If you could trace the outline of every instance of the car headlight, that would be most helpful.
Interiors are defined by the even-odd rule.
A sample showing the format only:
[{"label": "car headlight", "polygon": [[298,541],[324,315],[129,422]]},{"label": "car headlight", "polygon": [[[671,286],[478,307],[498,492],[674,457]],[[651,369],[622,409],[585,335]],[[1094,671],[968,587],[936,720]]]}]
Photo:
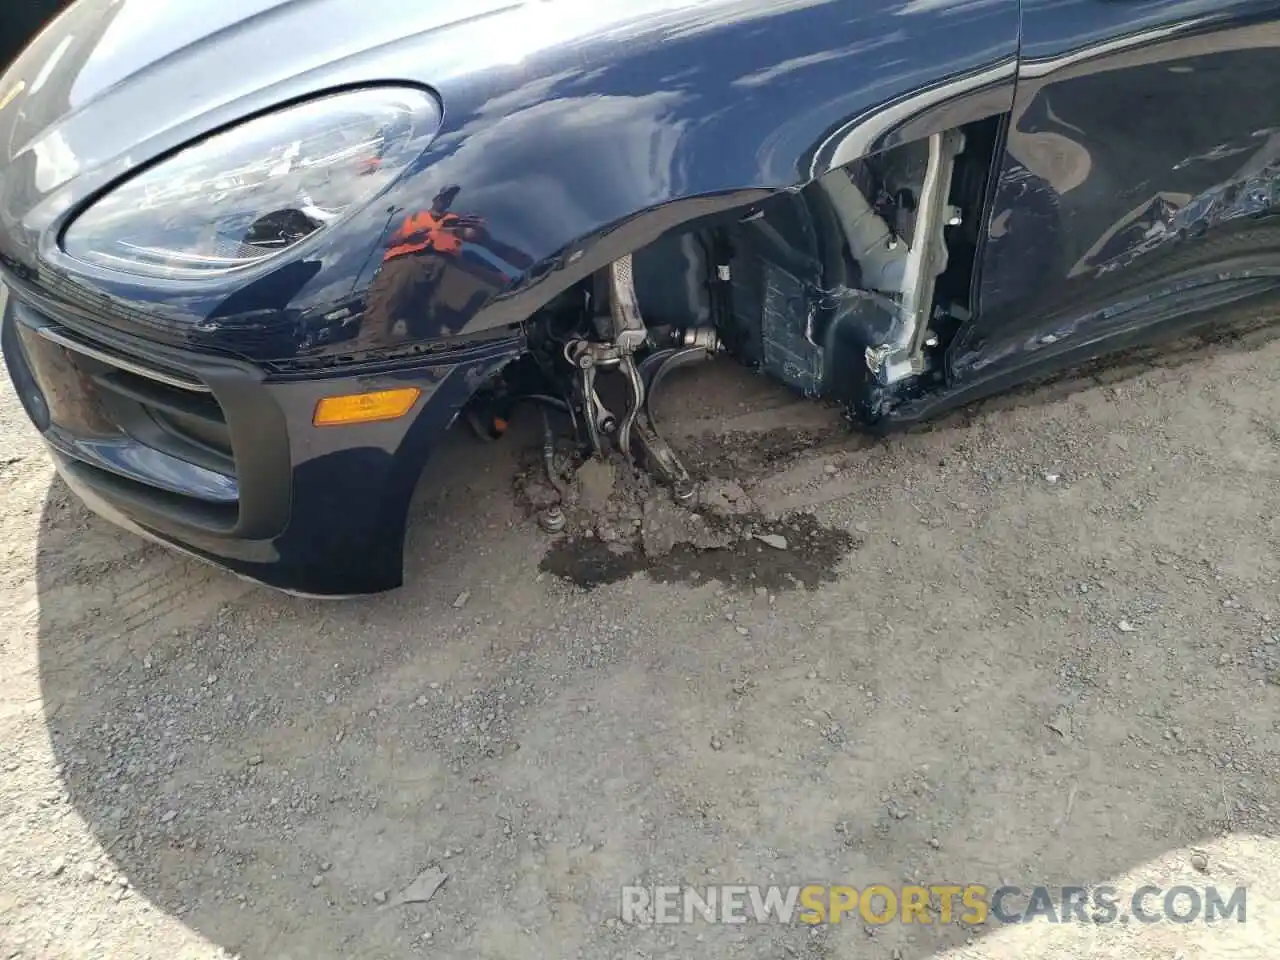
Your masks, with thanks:
[{"label": "car headlight", "polygon": [[63,237],[63,250],[78,260],[128,273],[169,279],[206,278],[258,264],[326,229],[373,198],[396,179],[423,150],[440,127],[440,110],[436,100],[423,90],[384,87],[334,94],[249,120],[184,149],[115,187],[74,220]]}]

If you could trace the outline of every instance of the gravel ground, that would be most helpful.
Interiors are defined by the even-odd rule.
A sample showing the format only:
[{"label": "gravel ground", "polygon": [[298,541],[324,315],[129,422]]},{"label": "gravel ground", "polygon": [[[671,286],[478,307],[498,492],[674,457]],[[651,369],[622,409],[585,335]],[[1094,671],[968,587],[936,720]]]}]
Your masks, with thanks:
[{"label": "gravel ground", "polygon": [[[550,542],[512,502],[519,441],[485,446],[459,434],[424,481],[408,546],[409,586],[379,599],[328,604],[287,598],[177,557],[91,518],[60,483],[5,383],[0,405],[0,957],[101,958],[654,958],[1265,957],[1275,952],[1280,800],[1278,529],[1280,343],[1246,342],[1194,347],[1176,362],[1144,363],[988,404],[929,429],[877,443],[844,435],[830,410],[794,402],[744,373],[714,367],[673,387],[670,422],[677,444],[709,472],[738,481],[762,518],[841,535],[822,577],[786,576],[787,556],[806,569],[804,540],[742,551],[732,570],[658,563],[587,591],[547,570]],[[1248,884],[1247,924],[952,926],[636,926],[619,923],[619,887],[633,883],[783,883]],[[406,885],[434,867],[449,877],[427,904],[398,904]]]}]

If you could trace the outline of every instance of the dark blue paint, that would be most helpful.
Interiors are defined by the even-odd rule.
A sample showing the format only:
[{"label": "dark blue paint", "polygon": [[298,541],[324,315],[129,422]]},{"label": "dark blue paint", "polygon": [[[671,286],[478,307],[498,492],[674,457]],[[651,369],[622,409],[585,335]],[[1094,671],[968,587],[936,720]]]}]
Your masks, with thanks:
[{"label": "dark blue paint", "polygon": [[[1171,309],[1267,290],[1274,232],[1275,181],[1252,140],[1256,131],[1279,126],[1275,43],[1279,0],[1023,0],[936,0],[544,0],[389,0],[375,9],[349,0],[241,0],[156,7],[150,0],[81,0],[0,79],[0,151],[0,264],[30,309],[121,347],[196,368],[223,406],[236,441],[238,514],[231,532],[100,481],[84,466],[87,435],[73,436],[56,459],[66,479],[95,507],[120,522],[279,586],[319,593],[361,593],[399,583],[406,506],[424,459],[478,383],[524,348],[519,323],[555,294],[614,258],[693,218],[753,202],[883,146],[1013,111],[981,265],[981,309],[950,349],[951,380],[930,402],[1025,373],[1031,363],[1066,362],[1055,343],[1086,350],[1169,319]],[[390,192],[317,242],[231,279],[146,284],[74,262],[59,249],[60,234],[77,212],[123,177],[216,130],[313,94],[376,83],[409,83],[435,91],[445,107],[441,134]],[[317,430],[310,418],[320,396],[405,383],[424,389],[415,415],[393,423]],[[466,218],[465,243],[450,255],[395,255],[407,216],[432,208]],[[6,360],[34,418],[44,424],[42,401],[13,349],[14,310],[6,311]],[[115,437],[117,469],[164,487],[158,464]],[[1212,284],[1215,243],[1256,244],[1231,260],[1241,285]],[[1135,209],[1149,220],[1138,240],[1124,218]],[[1150,243],[1158,219],[1180,242]],[[419,345],[430,355],[397,360]]]},{"label": "dark blue paint", "polygon": [[960,389],[1029,369],[1099,355],[1146,330],[1153,336],[1205,320],[1208,311],[1248,295],[1261,310],[1268,278],[1280,273],[1280,220],[1265,215],[1280,212],[1280,0],[1151,0],[1117,4],[1102,0],[1024,0],[1021,72],[1000,179],[991,210],[978,316],[952,347],[952,373]]},{"label": "dark blue paint", "polygon": [[[485,230],[456,263],[430,267],[476,297],[404,333],[375,304],[356,340],[371,350],[514,323],[605,259],[590,251],[565,268],[564,253],[643,211],[657,211],[613,238],[640,242],[693,211],[672,203],[741,204],[747,190],[770,191],[807,181],[829,161],[833,132],[857,123],[867,129],[878,108],[923,88],[943,85],[924,102],[946,102],[947,83],[1005,63],[1003,102],[982,105],[990,113],[1008,107],[1017,37],[1017,0],[709,0],[681,5],[665,0],[456,4],[453,0],[399,0],[379,5],[376,17],[352,0],[243,0],[160,12],[147,0],[82,0],[13,67],[5,83],[36,75],[68,36],[72,38],[45,83],[0,115],[0,143],[12,147],[0,209],[12,226],[0,238],[0,254],[25,267],[67,275],[94,293],[121,300],[147,319],[109,310],[101,321],[177,345],[228,350],[259,361],[348,350],[308,336],[307,327],[341,301],[362,304],[375,284],[380,252],[398,224],[452,188],[452,210],[483,220]],[[311,278],[299,286],[288,262],[249,275],[261,297],[246,303],[243,278],[200,284],[141,283],[70,262],[56,245],[60,230],[83,203],[122,175],[210,131],[286,101],[335,88],[385,81],[413,82],[437,90],[445,106],[444,128],[410,176],[310,255]],[[409,313],[437,313],[425,293]]]}]

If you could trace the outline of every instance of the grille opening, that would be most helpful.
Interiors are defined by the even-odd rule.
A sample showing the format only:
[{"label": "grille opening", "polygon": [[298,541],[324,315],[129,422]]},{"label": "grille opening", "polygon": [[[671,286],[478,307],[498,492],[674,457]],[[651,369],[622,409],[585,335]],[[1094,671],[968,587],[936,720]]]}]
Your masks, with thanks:
[{"label": "grille opening", "polygon": [[143,443],[220,473],[234,475],[235,467],[228,427],[218,404],[211,394],[196,394],[152,381],[125,371],[111,369],[95,373],[93,377],[111,408],[110,415],[123,431]]},{"label": "grille opening", "polygon": [[143,362],[128,357],[109,347],[90,343],[60,327],[46,325],[38,328],[39,336],[80,356],[87,357],[109,366],[133,373],[145,379],[196,393],[210,393],[210,388],[197,379],[179,371],[168,369],[150,362]]},{"label": "grille opening", "polygon": [[40,338],[66,350],[77,368],[94,384],[103,416],[124,434],[149,447],[232,478],[236,473],[229,431],[222,409],[208,386],[188,372],[161,366],[151,361],[124,354],[110,346],[91,341],[60,326],[49,325],[38,328]]},{"label": "grille opening", "polygon": [[89,487],[109,495],[116,502],[130,505],[141,513],[161,516],[181,524],[190,525],[217,532],[230,532],[236,528],[239,518],[239,507],[234,504],[215,504],[166,491],[74,459],[62,457],[63,468]]}]

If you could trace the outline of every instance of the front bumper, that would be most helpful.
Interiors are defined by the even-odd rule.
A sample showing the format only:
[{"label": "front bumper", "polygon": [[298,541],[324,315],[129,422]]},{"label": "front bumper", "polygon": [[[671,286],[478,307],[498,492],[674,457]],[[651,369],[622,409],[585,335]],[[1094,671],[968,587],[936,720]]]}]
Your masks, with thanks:
[{"label": "front bumper", "polygon": [[[308,595],[358,595],[394,588],[402,582],[403,540],[409,502],[426,457],[476,388],[522,349],[517,338],[496,339],[431,354],[428,358],[326,375],[279,377],[238,359],[165,347],[117,333],[43,295],[39,288],[8,277],[10,291],[0,324],[5,362],[24,408],[50,447],[59,473],[90,508],[116,523],[268,585]],[[422,394],[409,414],[394,421],[318,428],[311,423],[316,404],[322,397],[417,385]]]}]

